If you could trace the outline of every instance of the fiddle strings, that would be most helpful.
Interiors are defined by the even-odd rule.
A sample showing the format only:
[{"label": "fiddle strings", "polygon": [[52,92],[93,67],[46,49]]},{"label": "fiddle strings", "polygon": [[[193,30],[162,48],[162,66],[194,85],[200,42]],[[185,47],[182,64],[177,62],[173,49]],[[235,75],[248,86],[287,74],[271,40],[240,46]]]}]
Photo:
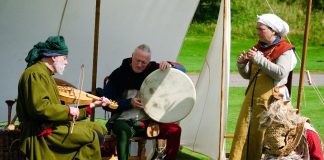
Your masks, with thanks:
[{"label": "fiddle strings", "polygon": [[[81,93],[83,87],[84,77],[84,64],[82,64],[81,67],[81,79],[79,79],[80,84],[79,88],[80,90],[77,100],[77,105],[74,107],[78,108],[80,103],[80,99]],[[71,133],[70,131],[71,135],[73,133],[73,129],[76,122],[76,118],[78,117],[74,116],[73,117],[73,121],[71,129]]]}]

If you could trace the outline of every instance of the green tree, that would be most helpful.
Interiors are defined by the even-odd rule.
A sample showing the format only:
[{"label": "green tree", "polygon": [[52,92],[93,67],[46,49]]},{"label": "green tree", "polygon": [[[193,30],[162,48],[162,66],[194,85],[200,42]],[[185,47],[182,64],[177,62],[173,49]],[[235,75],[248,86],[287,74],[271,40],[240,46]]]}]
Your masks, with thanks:
[{"label": "green tree", "polygon": [[312,3],[312,5],[313,9],[318,10],[324,10],[324,0],[313,0]]},{"label": "green tree", "polygon": [[194,22],[203,23],[208,23],[213,22],[211,23],[216,23],[216,22],[218,15],[220,4],[220,0],[200,0],[199,4],[195,13],[193,20]]}]

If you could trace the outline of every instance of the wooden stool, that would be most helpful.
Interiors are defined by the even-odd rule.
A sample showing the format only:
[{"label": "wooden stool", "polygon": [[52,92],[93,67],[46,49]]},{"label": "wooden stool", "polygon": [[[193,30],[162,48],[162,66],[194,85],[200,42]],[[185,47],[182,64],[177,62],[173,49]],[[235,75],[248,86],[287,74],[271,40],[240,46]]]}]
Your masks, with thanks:
[{"label": "wooden stool", "polygon": [[[137,156],[129,156],[129,160],[144,160],[146,159],[145,155],[146,149],[145,147],[147,139],[144,137],[133,137],[130,139],[132,142],[136,142],[138,143],[138,147]],[[105,135],[105,142],[110,143],[107,145],[111,145],[113,147],[109,147],[111,150],[111,157],[108,158],[108,156],[102,159],[109,160],[117,159],[117,151],[116,147],[117,141],[115,136],[113,135]]]},{"label": "wooden stool", "polygon": [[21,142],[19,138],[20,138],[21,132],[20,130],[15,130],[11,131],[7,130],[0,130],[0,159],[7,160],[25,160],[25,156],[23,154],[20,150],[20,146]]},{"label": "wooden stool", "polygon": [[130,155],[129,160],[144,160],[146,159],[145,155],[146,149],[145,147],[147,139],[144,137],[133,137],[130,139],[132,142],[136,142],[138,143],[138,147],[137,156],[131,156]]}]

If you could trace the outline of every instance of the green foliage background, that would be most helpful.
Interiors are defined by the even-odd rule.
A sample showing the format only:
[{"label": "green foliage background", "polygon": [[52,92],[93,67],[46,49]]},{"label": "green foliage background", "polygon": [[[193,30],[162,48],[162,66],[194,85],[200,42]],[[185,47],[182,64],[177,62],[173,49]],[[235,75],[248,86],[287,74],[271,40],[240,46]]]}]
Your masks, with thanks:
[{"label": "green foliage background", "polygon": [[[265,13],[274,13],[289,23],[290,29],[289,37],[293,43],[302,43],[305,25],[307,0],[303,0],[236,0],[232,0],[231,3],[232,38],[237,39],[247,38],[254,39],[255,37],[255,24],[256,16]],[[322,36],[324,32],[324,18],[324,0],[313,0],[312,6],[311,25],[309,39],[310,43],[324,45],[324,41],[322,40]],[[200,0],[200,2],[194,17],[193,20],[194,23],[216,23],[218,15],[220,0]]]}]

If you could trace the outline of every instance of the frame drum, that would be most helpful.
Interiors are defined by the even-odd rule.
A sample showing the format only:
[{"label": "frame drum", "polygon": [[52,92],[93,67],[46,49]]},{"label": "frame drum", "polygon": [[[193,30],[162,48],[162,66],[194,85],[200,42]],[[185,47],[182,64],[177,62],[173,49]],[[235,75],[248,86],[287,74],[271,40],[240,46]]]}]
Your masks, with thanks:
[{"label": "frame drum", "polygon": [[149,117],[154,120],[158,122],[165,123],[176,122],[181,120],[185,118],[191,111],[193,107],[196,100],[196,93],[194,85],[190,78],[183,72],[173,68],[170,68],[163,71],[158,69],[146,77],[141,86],[140,91],[140,97],[141,101],[144,105],[144,110]]}]

